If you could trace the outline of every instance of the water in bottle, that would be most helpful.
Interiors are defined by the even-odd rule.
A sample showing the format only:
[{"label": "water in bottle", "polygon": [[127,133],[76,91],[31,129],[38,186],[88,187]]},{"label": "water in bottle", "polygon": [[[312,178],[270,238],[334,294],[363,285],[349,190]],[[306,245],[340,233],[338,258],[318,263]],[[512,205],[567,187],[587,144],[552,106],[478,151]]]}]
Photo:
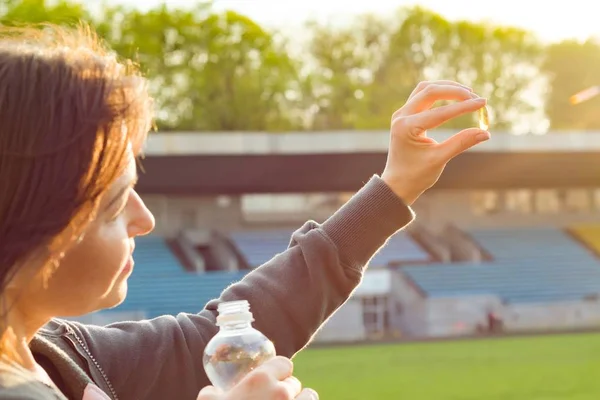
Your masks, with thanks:
[{"label": "water in bottle", "polygon": [[233,387],[246,375],[264,362],[276,356],[274,344],[260,332],[252,327],[253,318],[248,301],[243,301],[224,302],[219,304],[217,322],[220,330],[209,342],[205,348],[203,361],[205,370],[213,386],[222,390],[226,391]]}]

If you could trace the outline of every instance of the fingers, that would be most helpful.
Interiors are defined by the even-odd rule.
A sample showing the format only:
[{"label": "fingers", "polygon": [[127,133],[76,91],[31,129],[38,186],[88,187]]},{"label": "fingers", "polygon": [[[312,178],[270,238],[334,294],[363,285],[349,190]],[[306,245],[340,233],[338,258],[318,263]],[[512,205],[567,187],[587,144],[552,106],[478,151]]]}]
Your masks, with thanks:
[{"label": "fingers", "polygon": [[450,85],[454,86],[461,87],[469,91],[473,89],[468,86],[454,81],[448,80],[437,80],[435,81],[423,81],[418,84],[407,99],[409,100],[415,95],[431,85]]},{"label": "fingers", "polygon": [[287,378],[280,383],[285,389],[290,399],[291,398],[296,398],[302,390],[302,385],[298,379],[292,376]]},{"label": "fingers", "polygon": [[[403,119],[407,126],[419,132],[434,128],[448,121],[461,115],[473,112],[485,106],[486,100],[482,98],[476,98],[440,107],[405,117],[399,117],[396,119]],[[396,120],[392,122],[395,124]]]},{"label": "fingers", "polygon": [[319,398],[318,393],[311,389],[305,389],[294,399],[299,400],[318,400]]},{"label": "fingers", "polygon": [[254,370],[244,378],[228,392],[224,394],[212,387],[203,388],[198,396],[197,400],[217,400],[247,398],[248,399],[294,399],[298,398],[307,400],[318,399],[315,395],[314,391],[308,390],[303,391],[301,382],[296,378],[292,376],[293,370],[293,365],[292,361],[284,357],[275,357]]},{"label": "fingers", "polygon": [[458,100],[463,101],[478,97],[471,91],[459,86],[453,85],[445,85],[431,84],[411,98],[401,109],[403,115],[409,115],[418,113],[430,109],[437,101],[444,100]]},{"label": "fingers", "polygon": [[454,135],[438,145],[439,153],[441,158],[440,162],[444,164],[461,153],[478,144],[491,138],[489,132],[474,128],[466,129]]},{"label": "fingers", "polygon": [[256,369],[254,372],[263,372],[279,381],[282,381],[291,376],[293,372],[293,365],[292,361],[284,357],[278,356],[266,362]]}]

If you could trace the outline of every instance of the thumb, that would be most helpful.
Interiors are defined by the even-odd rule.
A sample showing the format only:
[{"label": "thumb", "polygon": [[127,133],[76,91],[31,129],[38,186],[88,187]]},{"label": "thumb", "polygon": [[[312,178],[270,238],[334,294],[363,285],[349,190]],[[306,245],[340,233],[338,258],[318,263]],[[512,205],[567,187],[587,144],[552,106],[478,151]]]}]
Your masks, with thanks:
[{"label": "thumb", "polygon": [[478,144],[486,141],[490,139],[490,133],[486,131],[476,128],[468,128],[457,133],[438,145],[439,156],[444,164],[463,152]]},{"label": "thumb", "polygon": [[217,400],[221,399],[221,393],[219,390],[212,386],[207,386],[202,389],[199,394],[197,398],[197,400]]}]

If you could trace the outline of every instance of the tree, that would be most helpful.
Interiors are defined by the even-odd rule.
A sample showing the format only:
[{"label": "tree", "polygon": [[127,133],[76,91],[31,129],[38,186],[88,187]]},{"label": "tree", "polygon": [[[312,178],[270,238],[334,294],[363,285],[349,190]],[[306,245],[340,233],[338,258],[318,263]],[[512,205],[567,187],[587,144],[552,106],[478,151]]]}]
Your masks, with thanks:
[{"label": "tree", "polygon": [[209,4],[199,2],[192,9],[171,9],[161,6],[145,12],[120,6],[105,6],[92,18],[83,5],[63,0],[48,2],[41,0],[0,0],[0,23],[7,25],[39,23],[53,23],[72,26],[82,20],[91,21],[99,33],[119,55],[136,60],[150,80],[152,93],[156,100],[158,109],[158,127],[163,130],[283,130],[297,127],[293,117],[298,112],[290,108],[290,92],[298,86],[297,65],[285,52],[283,44],[276,41],[274,36],[248,18],[234,12],[213,13]]},{"label": "tree", "polygon": [[311,34],[308,49],[312,59],[306,63],[312,66],[306,82],[304,95],[311,100],[314,106],[311,128],[329,130],[357,128],[362,125],[360,121],[363,113],[359,111],[364,104],[365,93],[372,80],[372,74],[380,60],[388,33],[385,23],[378,17],[368,15],[359,17],[351,26],[337,28],[312,22],[306,25]]},{"label": "tree", "polygon": [[450,37],[445,66],[447,76],[470,85],[480,94],[488,98],[488,103],[494,115],[493,129],[510,130],[518,120],[533,112],[534,108],[524,95],[541,83],[539,79],[539,70],[542,59],[542,47],[531,33],[523,29],[462,21],[454,24]]},{"label": "tree", "polygon": [[[384,122],[384,114],[398,105],[398,101],[406,98],[416,83],[421,80],[452,79],[473,87],[476,92],[487,98],[489,106],[494,112],[493,129],[503,130],[511,128],[515,121],[531,112],[534,107],[522,96],[534,83],[541,57],[541,47],[532,34],[522,29],[462,21],[450,22],[439,15],[428,10],[417,7],[400,10],[400,24],[392,36],[387,56],[375,75],[372,103],[379,105],[378,120],[380,124]],[[473,116],[467,116],[448,122],[445,128],[465,128],[474,124]]]},{"label": "tree", "polygon": [[145,12],[135,10],[113,9],[98,29],[121,55],[137,59],[152,81],[152,88],[159,107],[159,127],[163,130],[276,130],[289,128],[290,124],[284,106],[287,92],[295,82],[296,70],[293,62],[275,41],[272,35],[248,18],[231,11],[220,14],[212,13],[209,7],[201,5],[191,10],[170,10],[164,6]]},{"label": "tree", "polygon": [[373,73],[373,79],[367,89],[366,104],[362,111],[361,128],[373,128],[386,129],[390,123],[390,117],[394,110],[402,106],[418,82],[428,79],[428,69],[440,64],[439,59],[447,36],[442,33],[449,30],[449,22],[440,16],[422,8],[404,8],[399,10],[395,19],[397,24],[385,23],[393,27],[390,32],[381,59]]},{"label": "tree", "polygon": [[[388,20],[384,17],[358,18],[353,25],[340,29],[317,27],[311,42],[311,52],[318,66],[314,72],[324,77],[317,81],[320,94],[317,98],[321,117],[328,121],[317,125],[329,128],[387,129],[391,112],[402,105],[419,80],[454,79],[471,86],[480,94],[488,98],[490,107],[494,112],[493,129],[509,129],[520,118],[532,112],[533,107],[523,96],[535,82],[541,57],[541,47],[531,33],[521,29],[462,21],[450,22],[438,14],[419,7],[401,8],[395,18]],[[462,128],[474,125],[474,116],[466,116],[449,122],[445,127]]]},{"label": "tree", "polygon": [[[306,53],[296,60],[287,54],[286,44],[276,32],[267,31],[250,19],[234,12],[215,13],[209,3],[198,2],[194,8],[173,9],[162,6],[144,12],[120,6],[105,6],[93,14],[82,5],[64,0],[0,0],[0,23],[7,25],[46,22],[72,25],[82,18],[91,22],[119,55],[137,60],[149,78],[158,109],[158,125],[161,130],[254,130],[277,131],[302,128],[331,130],[340,129],[388,129],[392,112],[402,105],[416,84],[421,80],[452,79],[465,83],[487,98],[492,114],[492,131],[511,129],[521,120],[533,114],[533,107],[526,95],[544,86],[540,80],[546,75],[551,83],[545,108],[554,129],[574,128],[594,129],[600,126],[600,118],[594,111],[600,103],[600,99],[574,107],[567,103],[569,96],[580,89],[600,83],[600,71],[594,67],[600,60],[600,45],[594,42],[584,43],[566,42],[549,46],[541,75],[542,47],[531,33],[522,29],[463,21],[452,22],[429,10],[418,7],[403,8],[389,18],[385,16],[362,15],[348,25],[339,27],[313,23],[306,25],[310,36]],[[445,127],[455,129],[475,125],[474,116],[470,115],[449,122]]]},{"label": "tree", "polygon": [[552,130],[576,129],[581,130],[595,130],[600,129],[600,98],[595,98],[574,106],[569,103],[569,99],[573,94],[591,86],[600,85],[600,43],[590,40],[583,43],[572,40],[567,40],[551,45],[547,50],[543,70],[548,77],[548,91],[546,95],[545,110]]},{"label": "tree", "polygon": [[87,19],[88,15],[86,9],[80,4],[75,3],[63,0],[55,1],[50,5],[44,0],[0,0],[0,24],[10,26],[15,25],[30,24],[51,23],[63,25],[74,25],[83,19]]}]

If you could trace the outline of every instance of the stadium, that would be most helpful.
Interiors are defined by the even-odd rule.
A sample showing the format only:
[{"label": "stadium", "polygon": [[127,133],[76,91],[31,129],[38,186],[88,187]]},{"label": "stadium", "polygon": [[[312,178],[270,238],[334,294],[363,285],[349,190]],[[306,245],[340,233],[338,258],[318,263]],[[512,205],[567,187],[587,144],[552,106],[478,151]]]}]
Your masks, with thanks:
[{"label": "stadium", "polygon": [[[321,399],[510,400],[597,400],[600,393],[600,73],[600,33],[592,2],[451,2],[439,0],[346,2],[253,0],[0,0],[0,24],[3,30],[0,67],[8,66],[4,53],[25,51],[17,62],[55,62],[43,49],[54,49],[77,66],[99,61],[80,46],[56,46],[52,26],[83,28],[74,40],[96,31],[109,65],[120,59],[126,68],[92,68],[99,72],[61,75],[60,68],[1,68],[0,181],[8,187],[0,205],[0,272],[5,316],[0,343],[0,398],[46,398],[81,399],[262,398],[256,391],[279,398],[283,389],[298,400],[300,385],[316,390]],[[207,341],[216,330],[212,317],[174,335],[167,322],[185,327],[166,315],[200,312],[203,306],[288,247],[292,234],[308,220],[324,222],[375,175],[383,172],[390,146],[390,114],[393,128],[423,84],[464,85],[479,98],[479,128],[491,131],[491,139],[451,160],[437,183],[412,206],[418,218],[404,230],[395,233],[370,262],[359,286],[293,359],[293,371],[269,373],[269,384],[252,384],[252,376],[224,394],[205,368]],[[91,146],[73,147],[93,132],[107,139],[112,112],[145,109],[155,105],[154,126],[138,168],[137,191],[157,220],[154,232],[151,215],[129,191],[120,210],[103,211],[85,229],[72,237],[76,251],[64,251],[58,232],[71,233],[82,187],[102,186],[103,179],[83,183],[75,165],[84,161]],[[285,302],[269,301],[262,319],[284,329],[279,337],[257,325],[287,358],[308,339],[286,351],[284,342],[306,327],[298,318],[285,318]],[[131,98],[144,101],[144,107],[114,106],[86,109],[98,100],[97,89],[128,88],[131,82],[145,87]],[[441,142],[478,122],[472,112],[429,127],[427,135]],[[102,74],[126,70],[137,77],[95,87],[91,96],[67,82],[79,76],[86,87]],[[76,317],[41,327],[41,321],[66,314],[77,315],[119,303],[118,307]],[[40,48],[15,41],[22,29],[47,42]],[[303,301],[296,309],[324,316],[298,284]],[[47,250],[48,262],[31,279],[29,265]],[[440,109],[466,97],[446,88]],[[233,355],[226,367],[245,365],[235,348],[218,352]],[[418,114],[431,121],[434,103],[425,105],[422,95]],[[407,141],[424,144],[410,135],[424,128],[417,123],[405,130]],[[251,310],[259,320],[260,296],[235,295],[252,299]],[[433,158],[421,157],[424,170],[440,164]],[[330,244],[353,249],[328,233]],[[138,324],[110,325],[122,321],[144,321]],[[469,142],[459,135],[457,145]],[[371,215],[365,206],[358,214]]]},{"label": "stadium", "polygon": [[[299,375],[327,398],[356,399],[372,395],[374,386],[381,390],[375,398],[478,398],[503,381],[506,386],[494,398],[520,398],[526,392],[536,399],[548,398],[591,399],[600,388],[591,374],[599,365],[600,336],[594,333],[600,326],[600,188],[598,184],[600,133],[589,132],[523,136],[495,133],[492,140],[451,161],[437,185],[413,206],[418,218],[407,230],[395,234],[373,259],[361,285],[315,337],[312,348],[298,356]],[[102,324],[125,319],[140,319],[181,312],[194,312],[228,286],[287,247],[291,233],[309,218],[321,222],[344,203],[372,174],[380,173],[385,161],[388,131],[355,132],[273,133],[154,133],[149,139],[138,188],[144,200],[158,219],[155,234],[136,240],[136,267],[130,279],[127,301],[116,309],[85,316],[83,321]],[[351,385],[343,383],[354,376],[347,358],[372,370]],[[429,368],[445,388],[427,386]],[[403,385],[392,385],[394,373],[402,377]],[[432,134],[438,140],[449,134],[443,131]],[[576,395],[564,395],[564,390],[582,391]],[[494,340],[462,340],[487,337]],[[533,335],[557,333],[543,338]]]}]

